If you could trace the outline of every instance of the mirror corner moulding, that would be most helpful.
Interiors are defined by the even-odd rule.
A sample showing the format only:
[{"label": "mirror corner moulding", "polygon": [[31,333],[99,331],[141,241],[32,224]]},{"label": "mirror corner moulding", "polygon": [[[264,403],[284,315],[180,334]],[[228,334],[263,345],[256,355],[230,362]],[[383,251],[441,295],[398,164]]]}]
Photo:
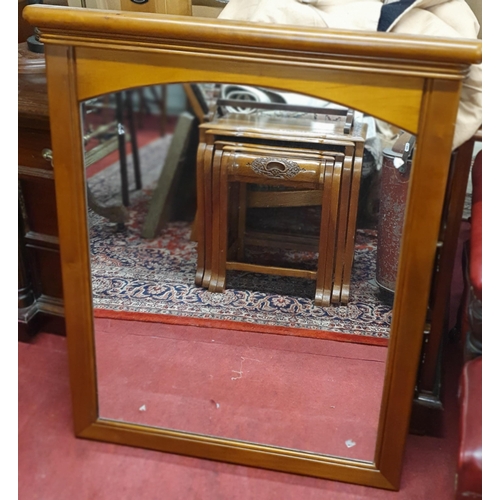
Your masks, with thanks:
[{"label": "mirror corner moulding", "polygon": [[[461,85],[469,65],[481,61],[481,43],[477,41],[437,39],[430,44],[428,37],[400,36],[385,34],[255,25],[208,19],[128,13],[107,14],[96,10],[37,5],[25,8],[24,17],[39,28],[45,47],[59,230],[75,433],[80,437],[175,453],[389,489],[398,489],[431,281]],[[388,356],[374,462],[369,463],[258,444],[105,419],[99,416],[97,395],[95,347],[80,108],[81,101],[106,93],[146,85],[193,82],[241,83],[278,88],[338,102],[366,112],[416,134],[418,143],[412,169],[399,267]]]}]

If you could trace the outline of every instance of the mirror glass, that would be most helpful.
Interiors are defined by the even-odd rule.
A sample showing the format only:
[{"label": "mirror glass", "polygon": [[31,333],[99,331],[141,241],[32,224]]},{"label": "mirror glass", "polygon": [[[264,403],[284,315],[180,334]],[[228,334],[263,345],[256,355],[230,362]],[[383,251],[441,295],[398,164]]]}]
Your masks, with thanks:
[{"label": "mirror glass", "polygon": [[86,172],[98,388],[99,414],[102,418],[371,462],[374,458],[390,331],[397,264],[411,159],[394,152],[402,131],[358,111],[307,96],[274,89],[201,82],[141,88],[100,96],[81,105]]}]

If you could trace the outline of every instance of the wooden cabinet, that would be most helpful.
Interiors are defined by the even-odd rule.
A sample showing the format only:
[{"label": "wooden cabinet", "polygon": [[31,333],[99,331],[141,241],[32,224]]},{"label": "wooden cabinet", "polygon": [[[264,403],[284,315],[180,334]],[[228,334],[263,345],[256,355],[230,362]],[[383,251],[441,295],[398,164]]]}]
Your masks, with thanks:
[{"label": "wooden cabinet", "polygon": [[64,334],[64,314],[61,269],[59,250],[56,201],[53,169],[49,158],[43,152],[51,147],[48,107],[43,55],[29,53],[24,42],[18,45],[19,56],[18,91],[18,212],[19,226],[18,243],[19,265],[18,306],[18,335],[20,340],[27,340],[43,327],[45,331]]}]

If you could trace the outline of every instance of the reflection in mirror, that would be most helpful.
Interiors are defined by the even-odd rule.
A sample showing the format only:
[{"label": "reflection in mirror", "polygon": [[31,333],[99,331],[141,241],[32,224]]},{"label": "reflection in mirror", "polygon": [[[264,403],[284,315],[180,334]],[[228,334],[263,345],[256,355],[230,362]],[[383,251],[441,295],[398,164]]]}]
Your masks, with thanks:
[{"label": "reflection in mirror", "polygon": [[374,458],[397,267],[413,138],[374,118],[339,105],[274,89],[200,83],[168,86],[168,108],[160,97],[164,88],[152,87],[101,96],[82,104],[95,326],[99,416],[103,418],[372,462]]}]

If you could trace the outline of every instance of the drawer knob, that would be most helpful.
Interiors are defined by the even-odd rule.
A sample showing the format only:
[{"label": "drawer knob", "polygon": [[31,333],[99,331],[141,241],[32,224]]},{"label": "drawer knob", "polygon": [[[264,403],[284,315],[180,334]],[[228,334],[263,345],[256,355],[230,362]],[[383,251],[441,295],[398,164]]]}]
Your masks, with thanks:
[{"label": "drawer knob", "polygon": [[43,159],[47,161],[52,162],[53,157],[51,149],[46,148],[42,150],[42,155]]},{"label": "drawer knob", "polygon": [[281,158],[263,157],[254,159],[249,165],[255,173],[277,179],[289,179],[294,177],[306,169],[301,168],[297,163],[287,159]]}]

